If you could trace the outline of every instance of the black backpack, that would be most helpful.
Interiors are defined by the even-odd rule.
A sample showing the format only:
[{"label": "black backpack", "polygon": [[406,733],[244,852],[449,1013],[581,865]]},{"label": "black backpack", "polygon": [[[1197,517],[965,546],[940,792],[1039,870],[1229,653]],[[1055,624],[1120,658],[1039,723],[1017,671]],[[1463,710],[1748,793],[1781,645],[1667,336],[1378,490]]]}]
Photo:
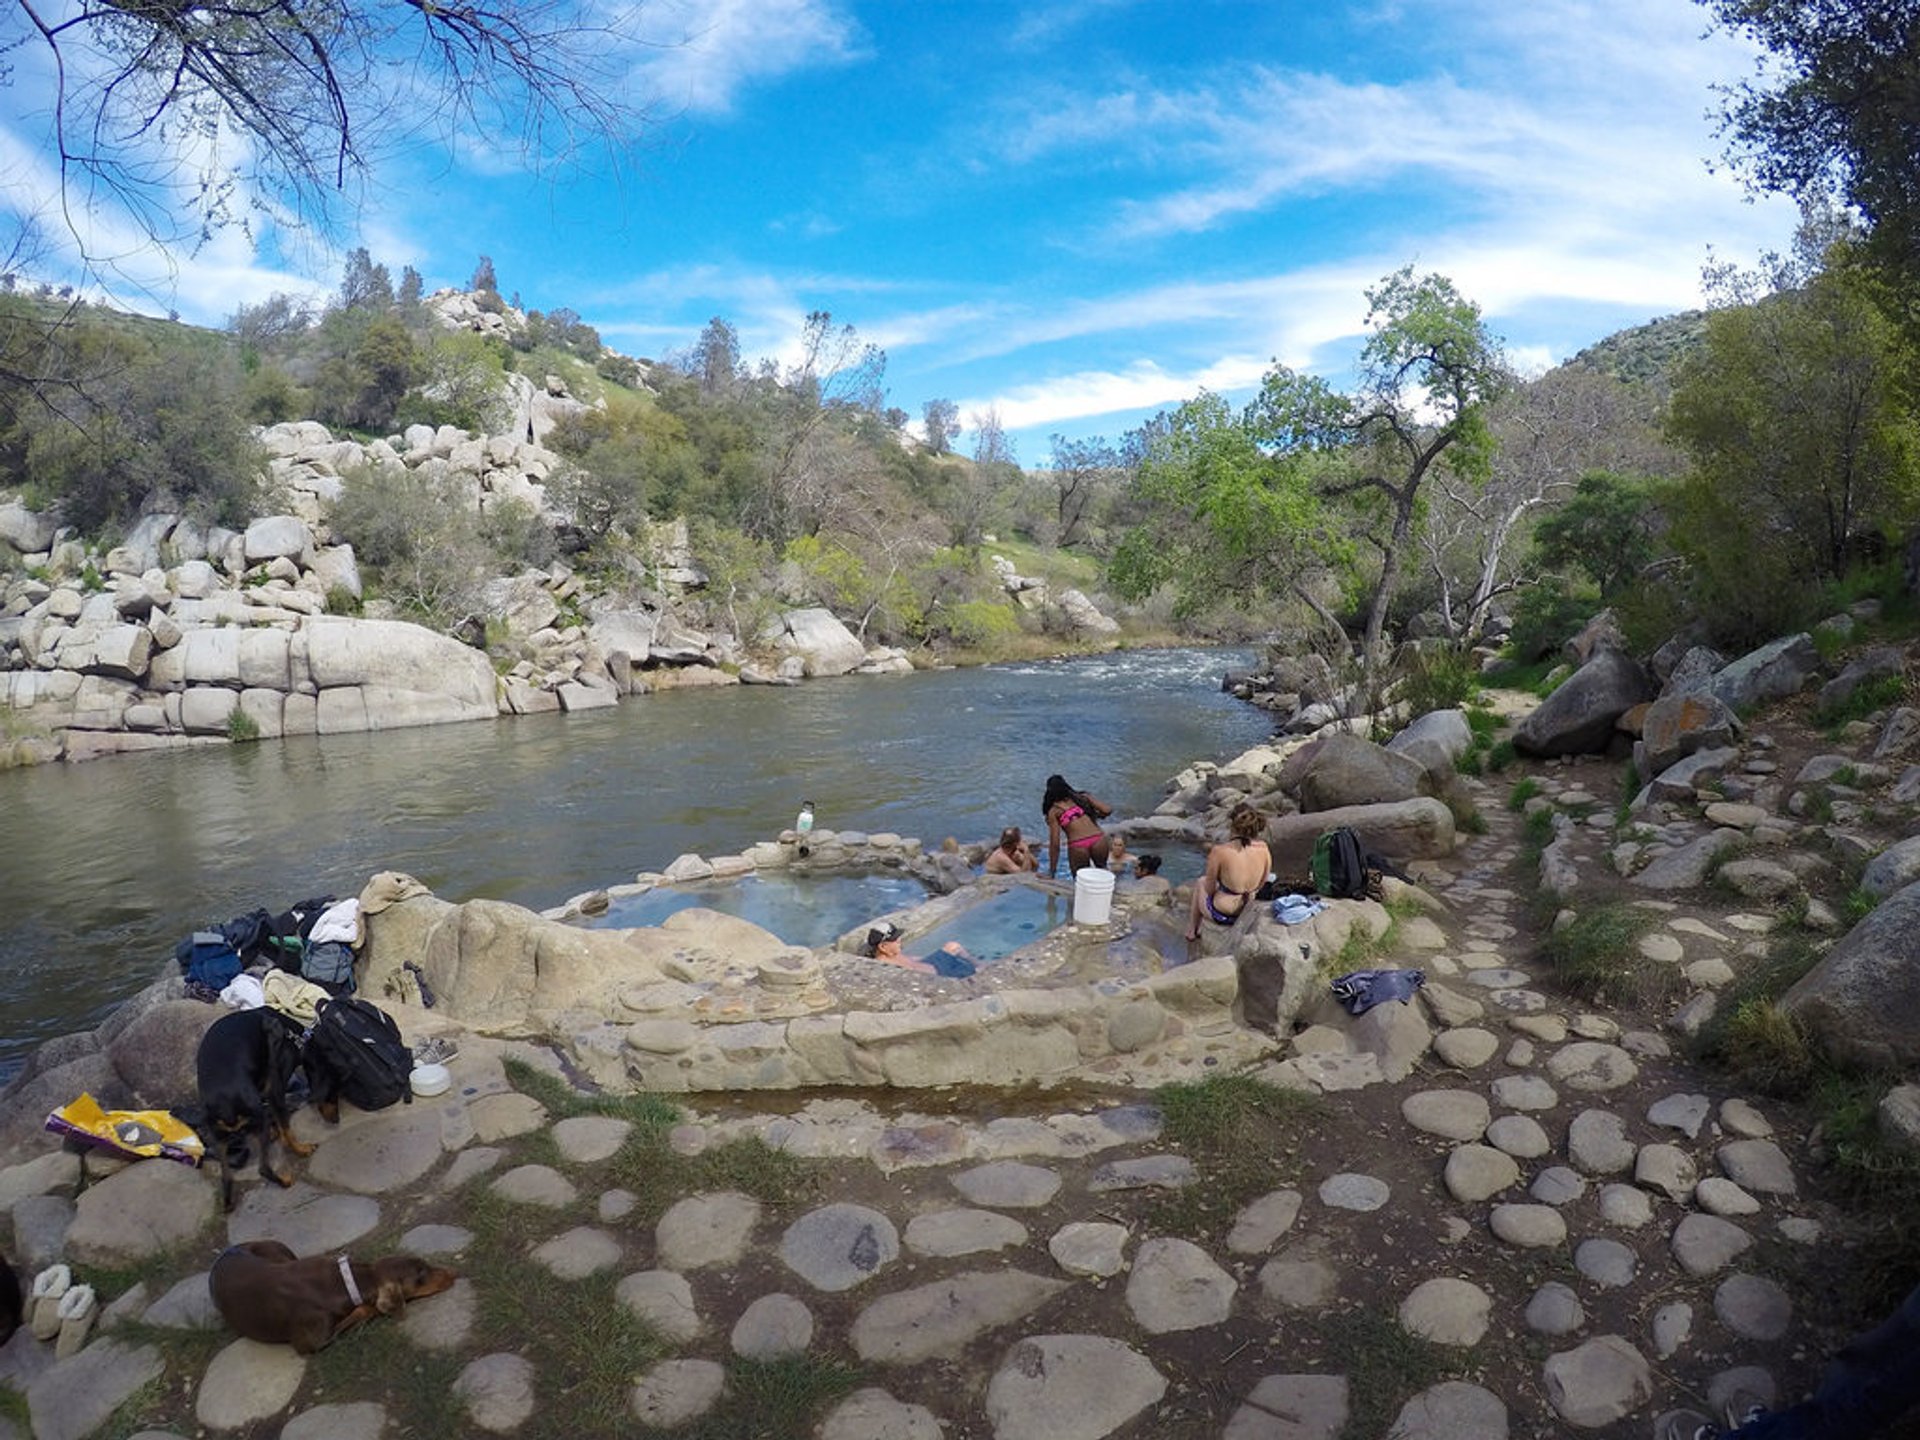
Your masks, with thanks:
[{"label": "black backpack", "polygon": [[306,1044],[310,1061],[316,1054],[337,1080],[338,1094],[363,1111],[380,1110],[400,1101],[410,1104],[413,1057],[392,1017],[369,1001],[353,998],[336,998],[322,1007]]},{"label": "black backpack", "polygon": [[1313,885],[1316,893],[1329,898],[1364,898],[1368,893],[1366,853],[1357,834],[1350,827],[1340,827],[1320,835],[1315,841],[1310,862]]}]

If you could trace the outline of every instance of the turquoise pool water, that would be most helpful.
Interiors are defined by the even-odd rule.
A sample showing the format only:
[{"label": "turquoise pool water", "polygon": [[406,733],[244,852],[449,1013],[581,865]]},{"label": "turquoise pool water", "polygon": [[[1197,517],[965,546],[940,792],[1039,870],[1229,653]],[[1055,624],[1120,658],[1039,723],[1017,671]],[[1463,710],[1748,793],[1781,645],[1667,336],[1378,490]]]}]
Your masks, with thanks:
[{"label": "turquoise pool water", "polygon": [[831,944],[842,934],[869,919],[926,901],[929,892],[920,881],[900,875],[824,876],[790,876],[776,874],[743,876],[737,879],[657,888],[639,895],[616,898],[606,913],[578,922],[591,928],[634,928],[657,925],[678,911],[701,906],[749,921],[795,945],[813,947]]},{"label": "turquoise pool water", "polygon": [[976,961],[994,962],[1033,943],[1071,919],[1072,897],[1070,893],[1056,893],[1033,886],[1018,885],[968,908],[950,920],[922,934],[909,934],[904,947],[908,953],[916,956],[929,954],[948,942],[958,942]]}]

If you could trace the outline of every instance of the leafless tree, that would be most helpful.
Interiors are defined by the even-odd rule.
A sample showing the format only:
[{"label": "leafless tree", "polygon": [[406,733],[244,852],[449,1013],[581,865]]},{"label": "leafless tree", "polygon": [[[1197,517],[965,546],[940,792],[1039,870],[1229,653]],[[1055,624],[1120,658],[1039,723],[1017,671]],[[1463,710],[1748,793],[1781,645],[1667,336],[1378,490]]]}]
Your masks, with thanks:
[{"label": "leafless tree", "polygon": [[43,147],[57,166],[63,218],[92,268],[112,259],[95,249],[99,207],[117,206],[147,239],[169,244],[204,236],[263,205],[280,218],[326,218],[349,183],[385,148],[466,136],[493,148],[506,136],[542,164],[567,159],[588,143],[623,148],[648,117],[626,94],[626,60],[636,45],[631,14],[577,0],[409,0],[383,5],[364,0],[15,0],[0,7],[0,83],[40,90],[31,113],[44,116]]},{"label": "leafless tree", "polygon": [[1436,585],[1445,632],[1459,639],[1477,637],[1495,600],[1519,585],[1518,549],[1532,519],[1571,494],[1581,475],[1594,470],[1656,475],[1676,473],[1682,462],[1656,430],[1652,393],[1582,366],[1568,365],[1507,394],[1494,404],[1488,418],[1492,442],[1490,470],[1480,485],[1444,468],[1437,473],[1432,503],[1420,541],[1424,562]]}]

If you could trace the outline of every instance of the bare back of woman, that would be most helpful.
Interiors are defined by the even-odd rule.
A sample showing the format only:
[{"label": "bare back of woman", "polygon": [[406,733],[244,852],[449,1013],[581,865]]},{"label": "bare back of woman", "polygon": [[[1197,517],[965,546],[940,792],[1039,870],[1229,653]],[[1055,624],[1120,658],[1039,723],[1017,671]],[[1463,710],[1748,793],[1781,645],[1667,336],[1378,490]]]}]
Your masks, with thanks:
[{"label": "bare back of woman", "polygon": [[1042,808],[1048,825],[1049,876],[1057,875],[1059,856],[1064,842],[1070,873],[1090,865],[1105,868],[1109,857],[1109,843],[1097,821],[1112,814],[1111,808],[1090,795],[1074,790],[1059,775],[1049,776]]},{"label": "bare back of woman", "polygon": [[1239,920],[1251,898],[1264,886],[1272,868],[1271,853],[1263,838],[1266,818],[1251,806],[1237,806],[1229,821],[1233,838],[1210,849],[1205,871],[1194,886],[1187,940],[1198,940],[1203,921],[1229,927]]}]

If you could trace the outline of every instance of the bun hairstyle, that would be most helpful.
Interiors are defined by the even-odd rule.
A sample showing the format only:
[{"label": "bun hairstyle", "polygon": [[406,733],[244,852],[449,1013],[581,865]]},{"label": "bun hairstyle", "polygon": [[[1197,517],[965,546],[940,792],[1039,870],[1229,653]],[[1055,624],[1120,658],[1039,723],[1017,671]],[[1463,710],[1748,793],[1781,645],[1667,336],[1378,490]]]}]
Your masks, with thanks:
[{"label": "bun hairstyle", "polygon": [[1242,803],[1234,808],[1229,819],[1229,830],[1231,838],[1245,844],[1262,838],[1266,829],[1266,817],[1262,812],[1250,805]]}]

